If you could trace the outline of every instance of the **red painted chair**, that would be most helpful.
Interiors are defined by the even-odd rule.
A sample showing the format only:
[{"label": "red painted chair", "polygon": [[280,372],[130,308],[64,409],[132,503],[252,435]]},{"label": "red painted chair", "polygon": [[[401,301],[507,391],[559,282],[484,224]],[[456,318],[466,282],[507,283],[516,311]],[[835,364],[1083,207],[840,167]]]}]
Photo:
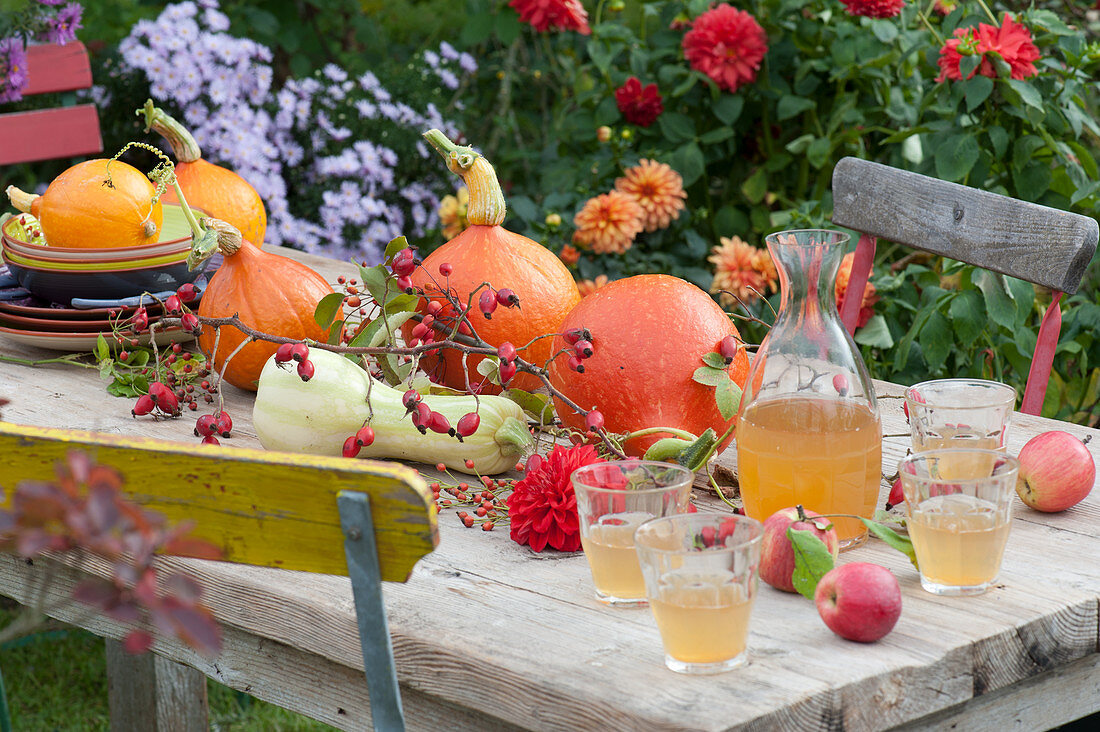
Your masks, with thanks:
[{"label": "red painted chair", "polygon": [[[860,232],[847,293],[863,293],[874,256],[877,237],[1025,280],[1051,289],[1055,295],[1042,320],[1024,394],[1019,412],[1040,415],[1052,365],[1054,348],[1042,348],[1042,344],[1056,344],[1061,324],[1060,299],[1064,293],[1075,293],[1098,244],[1098,225],[1095,219],[847,156],[836,164],[832,179],[834,203],[833,224]],[[854,330],[862,297],[847,297],[839,306],[842,320],[851,334]]]},{"label": "red painted chair", "polygon": [[[79,104],[73,106],[0,114],[0,166],[51,159],[97,154],[103,150],[98,114],[94,104]],[[24,96],[89,88],[93,84],[87,50],[82,43],[74,41],[63,45],[40,45],[27,47],[28,86],[22,91]]]}]

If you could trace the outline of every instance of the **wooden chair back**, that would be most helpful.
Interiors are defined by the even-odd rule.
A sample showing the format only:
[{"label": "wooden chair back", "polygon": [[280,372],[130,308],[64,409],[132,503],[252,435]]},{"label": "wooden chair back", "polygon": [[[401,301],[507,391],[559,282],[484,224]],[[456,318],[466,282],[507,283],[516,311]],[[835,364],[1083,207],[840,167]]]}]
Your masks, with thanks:
[{"label": "wooden chair back", "polygon": [[[847,293],[863,293],[878,237],[1042,285],[1056,292],[1041,325],[1039,344],[1052,337],[1055,343],[1060,325],[1059,301],[1062,293],[1075,293],[1098,243],[1098,225],[1095,219],[945,181],[848,156],[837,163],[831,178],[834,202],[833,223],[861,233]],[[1020,411],[1039,415],[1053,359],[1053,349],[1041,354],[1037,346]],[[855,296],[840,304],[841,317],[852,333],[861,298]]]},{"label": "wooden chair back", "polygon": [[[98,114],[94,104],[86,103],[47,109],[0,114],[0,166],[51,159],[96,154],[103,150]],[[22,93],[26,96],[58,92],[67,92],[92,87],[92,78],[88,53],[83,44],[76,40],[61,46],[52,44],[28,46],[27,51],[28,84]]]},{"label": "wooden chair back", "polygon": [[375,730],[404,730],[404,722],[380,582],[406,582],[415,563],[438,545],[436,509],[427,485],[414,470],[397,465],[370,461],[293,454],[223,446],[218,448],[81,431],[23,426],[0,422],[0,453],[6,457],[2,483],[9,489],[25,480],[46,480],[54,478],[54,465],[74,449],[86,451],[98,462],[115,468],[123,475],[126,497],[175,521],[195,521],[193,535],[220,546],[227,561],[270,567],[345,575],[351,579]]}]

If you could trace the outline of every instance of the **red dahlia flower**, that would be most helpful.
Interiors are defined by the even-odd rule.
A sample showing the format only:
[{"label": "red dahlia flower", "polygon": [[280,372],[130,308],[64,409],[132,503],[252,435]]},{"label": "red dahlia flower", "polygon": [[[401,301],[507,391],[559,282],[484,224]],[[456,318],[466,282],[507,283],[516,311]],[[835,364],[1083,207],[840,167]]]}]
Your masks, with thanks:
[{"label": "red dahlia flower", "polygon": [[850,15],[877,18],[889,18],[897,16],[905,4],[905,0],[841,0]]},{"label": "red dahlia flower", "polygon": [[705,12],[695,20],[692,28],[683,38],[684,53],[692,68],[702,72],[712,79],[722,88],[734,93],[741,85],[754,81],[761,62],[767,51],[767,35],[752,15],[727,4],[723,4]]},{"label": "red dahlia flower", "polygon": [[982,58],[977,68],[968,75],[967,80],[976,73],[996,79],[997,73],[989,54],[999,55],[1010,67],[1011,79],[1023,80],[1038,73],[1033,62],[1041,56],[1027,27],[1017,23],[1006,12],[1002,25],[998,27],[982,23],[976,28],[960,28],[955,30],[953,38],[948,40],[941,50],[938,62],[941,72],[936,81],[963,80],[960,65],[963,55],[976,55]]},{"label": "red dahlia flower", "polygon": [[591,31],[589,26],[587,13],[579,0],[511,0],[508,4],[518,12],[521,21],[529,24],[539,33],[550,30],[573,30],[583,35],[589,35]]},{"label": "red dahlia flower", "polygon": [[511,525],[510,537],[521,545],[529,545],[535,552],[541,552],[547,545],[562,551],[578,551],[581,547],[579,521],[576,505],[576,499],[570,476],[578,468],[588,464],[604,462],[591,444],[568,448],[556,445],[545,460],[532,456],[523,479],[515,484],[514,490],[507,500]]},{"label": "red dahlia flower", "polygon": [[652,83],[644,87],[637,77],[632,76],[620,87],[615,92],[616,101],[620,111],[628,122],[644,127],[649,127],[663,111],[662,99],[656,84]]}]

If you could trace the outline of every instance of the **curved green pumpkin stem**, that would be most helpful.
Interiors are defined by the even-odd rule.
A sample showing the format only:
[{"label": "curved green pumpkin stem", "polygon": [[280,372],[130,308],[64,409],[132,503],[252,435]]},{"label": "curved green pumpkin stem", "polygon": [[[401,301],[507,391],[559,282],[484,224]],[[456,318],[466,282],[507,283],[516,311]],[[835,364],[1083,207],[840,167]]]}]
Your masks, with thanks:
[{"label": "curved green pumpkin stem", "polygon": [[469,193],[467,216],[468,224],[497,226],[502,224],[506,215],[506,206],[503,194],[495,171],[486,158],[469,146],[458,146],[437,129],[431,129],[423,134],[424,138],[439,152],[452,172],[462,177]]},{"label": "curved green pumpkin stem", "polygon": [[147,99],[145,105],[136,111],[136,115],[140,117],[144,116],[146,133],[151,129],[166,139],[172,148],[174,156],[179,163],[191,163],[201,158],[201,149],[197,142],[191,134],[183,125],[154,104],[151,99]]}]

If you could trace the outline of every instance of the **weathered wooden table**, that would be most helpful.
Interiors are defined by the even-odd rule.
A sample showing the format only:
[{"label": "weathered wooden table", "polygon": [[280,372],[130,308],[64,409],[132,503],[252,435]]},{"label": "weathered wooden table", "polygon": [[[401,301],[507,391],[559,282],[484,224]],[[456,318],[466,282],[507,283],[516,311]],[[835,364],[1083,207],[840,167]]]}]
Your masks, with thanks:
[{"label": "weathered wooden table", "polygon": [[[466,530],[451,511],[440,515],[440,548],[418,564],[409,583],[384,587],[407,720],[411,729],[572,730],[880,729],[904,725],[968,729],[1044,729],[1100,710],[1100,490],[1066,513],[1042,515],[1018,504],[998,586],[983,596],[945,599],[924,592],[908,559],[877,541],[841,556],[841,561],[870,561],[889,567],[902,583],[904,610],[894,631],[875,645],[846,642],[826,629],[810,601],[763,586],[753,613],[749,666],[714,677],[685,677],[667,671],[655,623],[647,610],[610,609],[595,601],[586,562],[581,554],[535,553],[510,541],[505,531]],[[192,560],[167,559],[199,577],[226,635],[223,653],[211,661],[174,642],[157,643],[157,653],[198,669],[225,684],[345,729],[367,729],[371,720],[350,587],[347,578]],[[29,367],[0,362],[0,396],[11,400],[2,413],[8,422],[194,441],[192,419],[157,422],[131,419],[129,401],[108,397],[95,372],[66,366]],[[63,601],[82,574],[57,565],[47,600],[60,603],[50,613],[109,638],[121,638],[123,627]],[[24,601],[44,567],[0,556],[0,593]],[[250,419],[252,396],[226,386],[225,398],[235,423],[232,445],[258,446]],[[1008,443],[1013,454],[1034,434],[1059,427],[1081,437],[1098,431],[1016,414]],[[900,399],[881,400],[886,434],[906,432]],[[294,254],[330,278],[353,270],[349,264]],[[909,441],[888,437],[884,449],[884,471],[893,472]],[[34,359],[50,355],[0,338],[0,354]],[[878,382],[880,395],[900,395],[900,386]],[[721,507],[713,497],[697,491],[700,506]],[[728,449],[718,460],[732,469],[736,451]],[[1088,446],[1100,458],[1100,439]]]}]

